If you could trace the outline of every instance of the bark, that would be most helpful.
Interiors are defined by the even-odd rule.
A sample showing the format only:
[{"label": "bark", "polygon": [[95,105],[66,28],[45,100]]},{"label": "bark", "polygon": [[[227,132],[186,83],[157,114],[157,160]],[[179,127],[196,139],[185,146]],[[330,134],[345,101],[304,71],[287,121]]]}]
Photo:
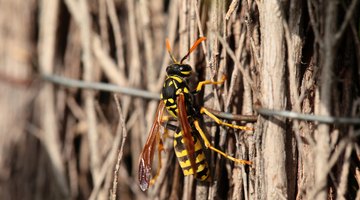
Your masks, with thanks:
[{"label": "bark", "polygon": [[[261,83],[260,86],[261,105],[268,108],[282,110],[286,108],[285,67],[285,50],[283,24],[283,19],[281,15],[281,6],[278,1],[265,1],[259,5],[261,33],[261,53],[262,65],[259,70]],[[288,189],[286,167],[286,128],[287,124],[285,118],[271,117],[267,119],[261,119],[256,133],[262,135],[262,161],[263,167],[262,174],[264,180],[262,184],[263,194],[260,199],[273,199],[288,198]]]}]

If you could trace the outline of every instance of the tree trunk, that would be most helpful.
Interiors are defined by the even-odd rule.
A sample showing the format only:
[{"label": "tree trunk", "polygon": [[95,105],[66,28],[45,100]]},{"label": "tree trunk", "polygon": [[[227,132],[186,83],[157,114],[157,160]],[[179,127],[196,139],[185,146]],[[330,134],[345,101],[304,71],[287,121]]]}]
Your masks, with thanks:
[{"label": "tree trunk", "polygon": [[[259,95],[262,107],[280,110],[286,109],[286,97],[285,78],[285,50],[283,24],[284,20],[281,14],[281,5],[276,1],[265,1],[259,5],[261,41],[261,58],[259,71],[260,77],[260,93]],[[285,118],[273,117],[267,118],[260,118],[256,134],[261,134],[262,140],[262,148],[257,150],[263,151],[261,163],[263,167],[262,173],[263,179],[261,188],[263,191],[258,194],[262,194],[259,199],[273,199],[288,198],[288,190],[287,177],[294,174],[287,174],[286,167],[286,130],[287,124]]]}]

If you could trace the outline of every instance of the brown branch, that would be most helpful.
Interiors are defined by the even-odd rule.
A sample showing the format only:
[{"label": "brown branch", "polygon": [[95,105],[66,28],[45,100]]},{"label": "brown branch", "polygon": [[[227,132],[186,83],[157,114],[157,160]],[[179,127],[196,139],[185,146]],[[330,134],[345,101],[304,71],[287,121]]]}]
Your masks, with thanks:
[{"label": "brown branch", "polygon": [[128,85],[128,81],[126,77],[125,76],[124,72],[119,70],[115,62],[114,61],[107,52],[103,48],[101,45],[100,37],[95,34],[93,34],[92,48],[94,55],[99,63],[106,76],[109,78],[110,82],[115,83],[121,86],[126,86]]},{"label": "brown branch", "polygon": [[[169,41],[171,46],[174,46],[174,42],[177,34],[178,34],[177,29],[179,13],[178,5],[178,1],[171,1],[169,7],[168,25],[168,29],[166,31],[168,34]],[[169,60],[170,62],[170,58],[167,52],[164,52],[163,58],[160,71],[160,74],[158,78],[158,81],[150,87],[150,91],[158,91],[162,88],[164,80],[164,78],[166,75],[166,68],[168,65]],[[161,43],[165,50],[165,39],[164,42]]]},{"label": "brown branch", "polygon": [[226,49],[228,54],[232,59],[242,74],[244,78],[252,88],[254,90],[255,90],[253,80],[252,81],[249,75],[248,70],[244,69],[244,68],[238,60],[235,54],[227,44],[225,40],[218,34],[217,33],[217,38],[225,49]]},{"label": "brown branch", "polygon": [[230,19],[230,17],[235,10],[236,9],[237,9],[239,2],[239,0],[232,0],[232,1],[227,12],[225,17],[227,21],[228,20]]},{"label": "brown branch", "polygon": [[[324,27],[323,48],[320,48],[320,56],[322,67],[322,71],[320,79],[321,83],[319,89],[320,93],[319,95],[320,101],[318,105],[314,105],[319,109],[315,110],[315,114],[318,114],[326,116],[331,116],[332,104],[331,98],[332,94],[334,66],[335,60],[335,48],[336,42],[334,37],[335,29],[335,25],[334,21],[336,21],[338,13],[337,12],[337,1],[330,1],[326,4],[325,9],[324,18],[325,22]],[[329,132],[330,134],[330,129],[329,125],[325,124],[320,124],[317,129],[317,134],[315,135],[316,143],[315,170],[315,185],[322,189],[316,194],[316,199],[321,200],[327,199],[328,183],[328,172],[323,169],[329,165],[328,161],[330,153],[330,139]]]},{"label": "brown branch", "polygon": [[108,53],[110,49],[109,34],[108,30],[109,28],[107,18],[108,15],[106,7],[106,0],[98,0],[99,8],[99,17],[98,21],[100,29],[100,37],[103,44],[105,50],[106,49]]},{"label": "brown branch", "polygon": [[[345,30],[347,26],[350,22],[352,19],[356,6],[358,2],[358,0],[352,0],[351,4],[350,5],[347,10],[345,17],[345,18],[342,23],[340,28],[339,29],[336,33],[335,36],[335,40],[339,40],[345,31]],[[343,3],[345,3],[344,1]]]},{"label": "brown branch", "polygon": [[[195,8],[196,19],[199,32],[199,37],[203,37],[205,36],[204,33],[203,29],[201,25],[201,21],[199,11],[198,3],[197,1],[193,1],[193,4]],[[209,59],[207,55],[206,41],[203,41],[201,44],[203,52],[205,56],[205,57],[206,64],[204,65],[208,66],[209,64]]]},{"label": "brown branch", "polygon": [[112,200],[116,200],[117,183],[118,177],[119,179],[118,174],[122,158],[124,149],[124,147],[127,135],[127,132],[125,124],[125,120],[122,114],[121,107],[118,99],[116,95],[114,95],[114,97],[117,107],[119,115],[119,121],[118,128],[117,135],[120,135],[120,126],[122,129],[121,133],[122,140],[119,152],[118,151],[118,156],[114,172],[113,181],[113,185],[111,194],[111,198]]},{"label": "brown branch", "polygon": [[116,51],[117,62],[119,67],[119,72],[123,74],[122,75],[124,78],[125,76],[123,73],[125,69],[125,63],[123,45],[123,40],[120,25],[116,11],[116,7],[114,1],[115,0],[106,0],[107,10],[108,8],[110,22],[113,29],[115,41],[116,48],[115,52]]},{"label": "brown branch", "polygon": [[[59,185],[61,191],[65,196],[69,196],[69,187],[65,171],[65,167],[63,161],[60,141],[58,133],[57,120],[55,102],[55,93],[53,85],[47,83],[39,94],[39,103],[41,110],[41,121],[43,132],[41,135],[46,150],[49,155],[55,175],[54,176],[56,181]],[[40,23],[38,53],[39,55],[39,67],[40,71],[47,74],[51,74],[54,70],[54,60],[55,48],[56,28],[58,24],[59,1],[46,1],[41,1]]]},{"label": "brown branch", "polygon": [[151,16],[149,12],[149,7],[150,1],[140,0],[139,7],[141,13],[140,17],[142,33],[144,39],[143,43],[145,48],[145,54],[147,78],[147,83],[146,85],[148,90],[150,88],[151,84],[155,82],[158,75],[158,72],[156,67],[154,67],[154,46],[151,33],[151,26],[150,20],[151,22]]},{"label": "brown branch", "polygon": [[[83,77],[85,81],[91,81],[93,78],[92,40],[92,36],[91,23],[86,1],[80,1],[78,2],[67,0],[66,3],[72,15],[78,24],[80,28],[82,50],[83,52],[82,61],[84,65],[84,72]],[[95,110],[95,106],[94,93],[90,91],[85,91],[85,108],[87,115],[89,144],[90,151],[91,169],[95,185],[99,184],[100,180],[106,175],[102,175],[100,171],[100,157],[98,149],[98,144],[97,123]],[[81,12],[77,12],[76,10],[79,6]],[[95,49],[101,49],[100,47]]]},{"label": "brown branch", "polygon": [[320,33],[319,30],[319,24],[318,24],[312,7],[312,3],[314,3],[315,4],[316,2],[309,0],[307,0],[307,5],[310,19],[310,23],[314,32],[315,38],[315,40],[319,45],[321,47],[323,46],[323,42],[321,38],[322,38]]},{"label": "brown branch", "polygon": [[135,86],[140,84],[141,78],[139,71],[140,71],[140,59],[139,42],[137,36],[136,26],[137,24],[135,18],[136,9],[135,8],[135,2],[132,0],[127,0],[126,2],[128,13],[128,26],[129,36],[128,34],[129,40],[130,50],[129,55],[130,53],[129,65],[130,67],[128,68],[129,72],[129,79],[130,85],[135,85]]}]

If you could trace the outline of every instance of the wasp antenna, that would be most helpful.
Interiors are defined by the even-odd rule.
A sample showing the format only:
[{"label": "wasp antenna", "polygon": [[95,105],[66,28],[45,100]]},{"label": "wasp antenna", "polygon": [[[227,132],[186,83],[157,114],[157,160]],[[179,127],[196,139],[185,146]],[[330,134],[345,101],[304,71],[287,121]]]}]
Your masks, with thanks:
[{"label": "wasp antenna", "polygon": [[206,40],[206,37],[200,37],[193,45],[189,50],[187,54],[181,59],[180,64],[190,55],[192,51],[196,49],[199,44],[203,41]]},{"label": "wasp antenna", "polygon": [[174,56],[173,55],[171,51],[171,48],[170,43],[168,39],[166,39],[166,47],[169,54],[171,58],[174,63],[178,63]]}]

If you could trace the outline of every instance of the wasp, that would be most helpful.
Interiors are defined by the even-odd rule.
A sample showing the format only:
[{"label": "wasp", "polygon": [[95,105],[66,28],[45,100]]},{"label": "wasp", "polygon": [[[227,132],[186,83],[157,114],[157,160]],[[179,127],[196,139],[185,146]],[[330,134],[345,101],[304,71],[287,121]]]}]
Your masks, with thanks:
[{"label": "wasp", "polygon": [[[187,58],[206,37],[200,37],[193,45],[185,56],[178,62],[171,52],[171,48],[168,40],[166,40],[166,48],[173,62],[166,69],[167,75],[161,93],[161,99],[156,112],[156,115],[146,142],[140,156],[139,165],[139,175],[138,177],[141,189],[144,191],[153,183],[157,175],[152,179],[152,163],[157,146],[158,151],[159,165],[157,173],[158,174],[161,167],[161,152],[164,150],[163,143],[160,133],[162,127],[175,131],[174,138],[174,147],[175,153],[184,175],[194,175],[196,179],[203,181],[208,179],[210,172],[201,141],[202,140],[205,147],[210,149],[235,162],[242,164],[246,164],[250,165],[251,161],[241,160],[233,157],[216,148],[210,143],[200,125],[199,120],[203,114],[208,116],[213,119],[216,123],[238,129],[245,130],[251,130],[253,128],[231,124],[222,121],[204,107],[197,106],[194,102],[194,95],[201,91],[204,85],[209,84],[222,84],[225,80],[225,76],[219,81],[213,81],[207,80],[199,82],[195,90],[191,91],[189,87],[188,80],[192,71],[192,66],[183,63]],[[175,120],[179,122],[179,126],[168,124],[166,123],[171,120]]]}]

